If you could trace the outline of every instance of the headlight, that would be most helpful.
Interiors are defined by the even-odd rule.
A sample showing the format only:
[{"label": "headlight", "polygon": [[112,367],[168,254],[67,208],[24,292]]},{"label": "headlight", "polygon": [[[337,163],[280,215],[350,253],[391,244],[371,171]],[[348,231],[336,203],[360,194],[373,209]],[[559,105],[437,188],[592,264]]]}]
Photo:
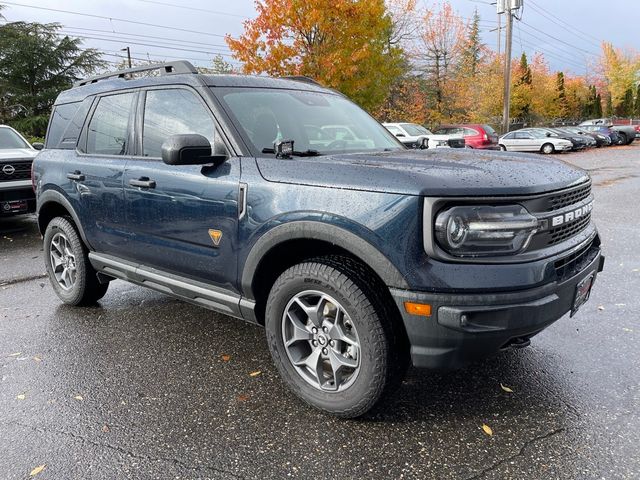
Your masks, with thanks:
[{"label": "headlight", "polygon": [[507,255],[517,253],[525,249],[531,238],[537,231],[539,227],[537,218],[533,216],[523,207],[519,205],[506,205],[502,206],[459,206],[446,209],[438,214],[435,221],[435,232],[437,243],[446,251],[454,256],[465,257]]}]

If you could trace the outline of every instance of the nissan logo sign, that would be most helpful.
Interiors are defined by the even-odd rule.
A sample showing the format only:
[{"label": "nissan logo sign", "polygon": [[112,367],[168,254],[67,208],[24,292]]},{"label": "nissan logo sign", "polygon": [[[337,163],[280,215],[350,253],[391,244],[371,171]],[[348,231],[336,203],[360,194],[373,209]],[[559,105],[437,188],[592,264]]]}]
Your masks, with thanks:
[{"label": "nissan logo sign", "polygon": [[2,172],[8,176],[13,175],[15,172],[15,167],[11,165],[6,165],[2,167]]}]

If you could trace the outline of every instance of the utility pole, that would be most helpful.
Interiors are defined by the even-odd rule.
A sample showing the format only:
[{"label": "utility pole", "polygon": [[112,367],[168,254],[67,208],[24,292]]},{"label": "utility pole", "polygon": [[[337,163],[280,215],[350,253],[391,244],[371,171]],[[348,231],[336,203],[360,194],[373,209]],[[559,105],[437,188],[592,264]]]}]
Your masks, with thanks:
[{"label": "utility pole", "polygon": [[498,22],[497,33],[498,37],[497,48],[497,52],[498,58],[500,57],[501,53],[501,38],[502,32],[501,34],[502,29],[501,20],[501,16],[502,15],[498,14]]},{"label": "utility pole", "polygon": [[511,86],[511,67],[512,45],[512,37],[513,15],[511,9],[509,8],[506,13],[506,30],[505,53],[504,78],[504,89],[503,112],[503,133],[507,133],[509,131],[510,119],[510,108]]},{"label": "utility pole", "polygon": [[128,68],[132,68],[132,63],[131,58],[130,47],[128,46],[126,47],[121,49],[121,51],[125,51],[127,52]]},{"label": "utility pole", "polygon": [[514,11],[520,9],[523,5],[523,0],[497,0],[497,11],[499,15],[505,12],[506,16],[506,29],[505,52],[504,79],[503,123],[502,128],[504,133],[509,132],[510,120],[511,77],[512,40],[513,32],[513,23]]}]

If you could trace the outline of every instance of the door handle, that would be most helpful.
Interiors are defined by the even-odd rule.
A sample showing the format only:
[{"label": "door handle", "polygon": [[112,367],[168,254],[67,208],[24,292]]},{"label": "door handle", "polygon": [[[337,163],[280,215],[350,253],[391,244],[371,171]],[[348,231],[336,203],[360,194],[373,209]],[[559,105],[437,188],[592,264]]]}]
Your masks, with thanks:
[{"label": "door handle", "polygon": [[80,172],[79,170],[75,170],[74,172],[70,173],[67,174],[67,178],[71,180],[78,181],[84,181],[85,179],[85,175]]},{"label": "door handle", "polygon": [[155,188],[156,184],[155,180],[152,180],[147,177],[141,177],[138,179],[132,179],[128,181],[131,186],[143,188]]}]

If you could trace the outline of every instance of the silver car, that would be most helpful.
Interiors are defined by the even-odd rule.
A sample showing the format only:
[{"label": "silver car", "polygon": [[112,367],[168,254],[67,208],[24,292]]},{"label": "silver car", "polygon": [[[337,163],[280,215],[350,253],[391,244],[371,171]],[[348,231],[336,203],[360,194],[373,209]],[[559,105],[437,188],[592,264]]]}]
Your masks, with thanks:
[{"label": "silver car", "polygon": [[571,141],[556,137],[550,137],[539,131],[522,130],[518,131],[510,132],[502,136],[499,140],[499,145],[502,151],[539,152],[545,154],[549,154],[559,152],[570,151],[573,146]]}]

